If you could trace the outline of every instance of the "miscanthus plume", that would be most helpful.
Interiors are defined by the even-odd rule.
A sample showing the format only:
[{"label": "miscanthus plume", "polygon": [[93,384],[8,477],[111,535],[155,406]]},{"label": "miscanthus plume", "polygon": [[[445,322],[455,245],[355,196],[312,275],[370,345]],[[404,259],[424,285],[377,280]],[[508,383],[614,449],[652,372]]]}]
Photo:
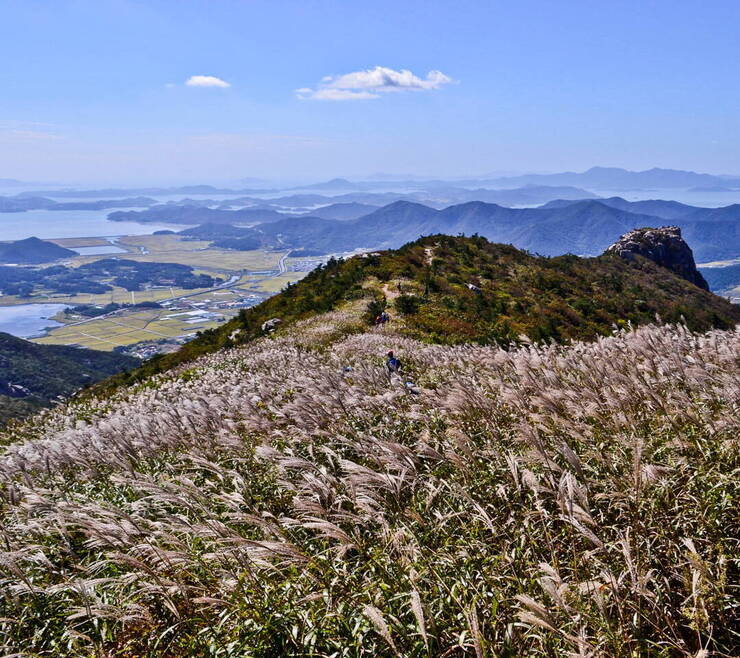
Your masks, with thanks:
[{"label": "miscanthus plume", "polygon": [[[5,654],[29,656],[639,656],[729,656],[738,653],[738,438],[740,434],[740,330],[695,335],[680,326],[652,326],[570,346],[444,347],[419,343],[384,329],[345,336],[339,312],[278,337],[210,356],[105,399],[79,399],[5,433],[0,461],[0,642]],[[404,377],[389,379],[382,358],[392,348],[402,361]]]}]

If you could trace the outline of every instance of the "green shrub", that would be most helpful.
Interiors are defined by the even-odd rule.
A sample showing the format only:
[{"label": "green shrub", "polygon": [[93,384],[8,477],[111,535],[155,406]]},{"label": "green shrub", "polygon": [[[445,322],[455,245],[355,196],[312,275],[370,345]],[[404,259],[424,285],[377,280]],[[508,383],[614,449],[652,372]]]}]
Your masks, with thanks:
[{"label": "green shrub", "polygon": [[398,312],[404,315],[412,315],[418,312],[422,302],[421,298],[415,295],[401,294],[395,301],[395,306]]},{"label": "green shrub", "polygon": [[380,299],[374,299],[368,303],[364,316],[366,322],[371,325],[375,323],[376,318],[385,310],[386,306],[385,298]]}]

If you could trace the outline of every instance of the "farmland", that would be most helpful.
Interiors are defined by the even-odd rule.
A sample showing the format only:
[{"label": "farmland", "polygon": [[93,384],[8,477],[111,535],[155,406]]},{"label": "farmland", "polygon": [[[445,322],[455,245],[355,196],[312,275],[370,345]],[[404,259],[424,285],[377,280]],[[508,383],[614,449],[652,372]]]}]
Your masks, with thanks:
[{"label": "farmland", "polygon": [[[0,306],[34,303],[57,303],[77,307],[104,307],[111,304],[128,306],[98,317],[87,317],[69,309],[55,317],[62,325],[33,340],[42,344],[73,345],[103,350],[124,349],[145,357],[157,352],[175,349],[201,331],[215,327],[237,314],[240,309],[250,307],[299,279],[321,260],[287,258],[287,252],[262,250],[244,251],[210,248],[207,241],[189,240],[177,235],[160,235],[128,236],[115,240],[114,245],[124,251],[113,257],[143,264],[162,263],[193,267],[193,277],[212,277],[216,284],[202,288],[186,288],[175,285],[147,285],[134,292],[116,284],[113,279],[102,282],[111,288],[102,292],[84,292],[65,294],[41,287],[34,290],[30,297],[15,295],[0,296]],[[83,247],[111,247],[111,242],[101,237],[55,239],[56,244],[72,249]],[[111,258],[110,254],[88,255],[71,258],[63,263],[68,269],[87,268],[105,258]],[[159,308],[139,308],[135,306],[144,303],[157,303]]]}]

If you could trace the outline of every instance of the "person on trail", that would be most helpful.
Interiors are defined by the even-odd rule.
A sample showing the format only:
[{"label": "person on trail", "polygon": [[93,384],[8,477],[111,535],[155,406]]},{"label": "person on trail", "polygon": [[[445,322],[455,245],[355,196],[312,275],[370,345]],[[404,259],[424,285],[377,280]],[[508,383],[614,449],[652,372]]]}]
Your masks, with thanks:
[{"label": "person on trail", "polygon": [[414,382],[408,379],[408,375],[404,375],[401,371],[402,368],[400,360],[396,358],[393,351],[387,352],[386,368],[390,384],[402,382],[408,392],[417,395],[421,392]]},{"label": "person on trail", "polygon": [[389,378],[394,375],[400,376],[401,364],[400,360],[395,357],[393,351],[389,351],[387,354],[386,367],[388,372]]},{"label": "person on trail", "polygon": [[378,326],[383,325],[389,321],[390,317],[388,313],[384,310],[375,318],[375,324]]}]

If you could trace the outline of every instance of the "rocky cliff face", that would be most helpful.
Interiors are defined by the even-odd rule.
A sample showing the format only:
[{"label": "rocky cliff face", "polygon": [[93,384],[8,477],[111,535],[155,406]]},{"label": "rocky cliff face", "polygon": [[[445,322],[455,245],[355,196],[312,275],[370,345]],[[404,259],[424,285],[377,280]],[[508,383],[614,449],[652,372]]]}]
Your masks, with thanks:
[{"label": "rocky cliff face", "polygon": [[642,228],[633,230],[621,236],[619,240],[607,249],[605,253],[615,253],[628,260],[637,255],[650,259],[657,264],[670,270],[704,290],[709,290],[708,284],[696,266],[692,250],[682,238],[681,229],[675,226],[666,226],[658,228]]}]

